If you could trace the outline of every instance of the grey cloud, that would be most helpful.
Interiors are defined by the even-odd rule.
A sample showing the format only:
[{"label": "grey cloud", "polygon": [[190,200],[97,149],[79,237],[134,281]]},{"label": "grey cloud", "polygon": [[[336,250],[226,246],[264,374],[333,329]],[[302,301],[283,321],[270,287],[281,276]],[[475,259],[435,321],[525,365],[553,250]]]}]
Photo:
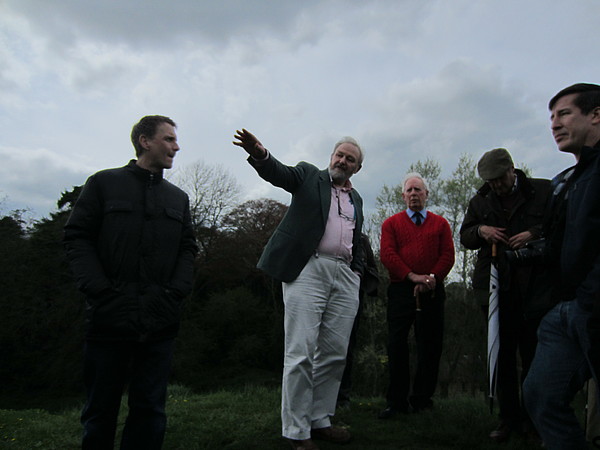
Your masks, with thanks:
[{"label": "grey cloud", "polygon": [[[439,160],[448,176],[464,151],[476,157],[493,146],[505,145],[540,176],[550,176],[568,164],[558,158],[548,131],[547,99],[556,90],[597,73],[594,49],[592,18],[600,2],[584,0],[580,6],[537,0],[526,5],[516,0],[493,2],[398,0],[320,0],[298,1],[273,0],[189,1],[125,0],[83,1],[0,0],[0,44],[0,92],[0,123],[5,131],[3,144],[43,162],[36,178],[24,168],[30,161],[3,156],[0,176],[20,175],[13,183],[23,191],[24,206],[34,197],[34,185],[53,207],[61,191],[98,169],[120,164],[131,149],[127,139],[131,124],[148,112],[170,115],[177,121],[183,149],[177,165],[198,153],[211,162],[231,165],[250,193],[263,193],[267,189],[230,143],[234,129],[245,126],[258,135],[279,159],[293,165],[302,158],[324,168],[333,143],[345,133],[356,137],[366,148],[365,166],[354,181],[369,206],[384,183],[396,184],[412,162],[429,157]],[[64,155],[64,161],[30,152],[31,148],[45,148]],[[561,22],[573,32],[556,40],[549,37]],[[489,19],[519,13],[511,23],[491,23]],[[94,165],[92,169],[69,167],[68,159]],[[536,10],[543,22],[528,20]],[[0,194],[10,189],[0,180]],[[581,9],[591,10],[584,18]]]},{"label": "grey cloud", "polygon": [[[396,185],[411,164],[431,158],[441,164],[443,177],[449,176],[456,167],[460,154],[468,153],[476,160],[485,151],[498,146],[507,146],[517,161],[540,168],[540,160],[547,160],[548,155],[553,155],[546,124],[538,109],[539,104],[527,101],[530,97],[517,86],[507,84],[501,70],[496,67],[482,67],[468,60],[457,60],[430,77],[396,85],[390,88],[378,104],[372,106],[375,115],[364,125],[363,134],[368,153],[362,172],[357,175],[357,184],[367,203],[372,205],[383,184]],[[548,177],[558,172],[564,165],[561,161],[544,167],[534,175]]]},{"label": "grey cloud", "polygon": [[83,184],[90,173],[89,168],[77,166],[72,160],[43,149],[36,150],[0,147],[0,156],[3,161],[0,171],[0,192],[5,198],[6,208],[15,209],[31,209],[36,215],[45,214],[49,211],[56,209],[56,204],[62,192],[70,189],[74,186]]},{"label": "grey cloud", "polygon": [[[440,155],[444,154],[449,150],[478,151],[481,147],[496,141],[507,139],[507,130],[511,130],[511,136],[525,134],[524,129],[532,125],[532,121],[535,116],[530,106],[519,101],[523,97],[524,93],[513,87],[506,86],[500,70],[496,67],[481,67],[469,61],[459,60],[448,65],[432,77],[394,86],[386,93],[386,97],[381,103],[377,119],[379,123],[395,123],[386,133],[392,133],[395,139],[403,144],[405,149],[410,149],[417,155],[430,151]],[[388,121],[383,121],[383,115],[388,117]]]},{"label": "grey cloud", "polygon": [[414,36],[414,30],[432,7],[417,0],[383,0],[375,1],[313,0],[292,1],[278,0],[239,0],[217,1],[179,0],[168,2],[160,0],[97,1],[63,0],[54,2],[29,0],[4,0],[3,9],[19,20],[26,20],[35,32],[48,40],[49,49],[58,53],[70,48],[79,40],[102,42],[113,45],[124,44],[138,51],[142,49],[158,49],[175,52],[183,46],[225,46],[240,37],[253,45],[263,40],[274,39],[285,41],[286,46],[314,45],[325,36],[359,36],[373,41],[375,46],[379,42],[402,44],[397,38]]},{"label": "grey cloud", "polygon": [[65,84],[87,95],[102,94],[112,89],[116,86],[131,85],[144,73],[144,66],[139,57],[122,47],[110,48],[103,46],[89,44],[79,46],[73,49],[69,58],[72,63],[63,65],[58,72]]},{"label": "grey cloud", "polygon": [[5,7],[14,12],[26,16],[34,24],[38,30],[54,38],[57,42],[66,44],[78,35],[84,35],[90,39],[112,42],[135,42],[139,44],[147,43],[157,46],[171,46],[177,37],[183,37],[212,40],[225,42],[233,35],[250,32],[259,33],[267,28],[277,32],[284,32],[290,28],[296,16],[304,10],[318,3],[314,0],[295,2],[255,0],[205,1],[192,0],[167,2],[160,0],[141,0],[89,2],[77,0],[62,0],[58,2],[42,2],[30,0],[6,0]]},{"label": "grey cloud", "polygon": [[315,47],[323,40],[352,43],[356,39],[367,42],[375,49],[408,41],[419,18],[427,10],[417,1],[346,2],[339,0],[280,1],[242,0],[221,2],[189,0],[170,3],[156,0],[131,0],[115,2],[85,2],[78,0],[63,0],[59,2],[39,2],[31,0],[6,0],[0,8],[10,22],[18,21],[24,24],[24,31],[16,45],[27,48],[35,38],[36,43],[27,62],[32,69],[37,67],[35,81],[43,74],[55,74],[65,86],[87,96],[107,95],[110,91],[120,87],[130,91],[150,71],[162,70],[162,65],[169,61],[173,75],[180,73],[180,67],[206,58],[221,62],[223,53],[238,57],[230,63],[230,71],[240,67],[260,66],[274,53],[280,55],[297,52],[304,46]]}]

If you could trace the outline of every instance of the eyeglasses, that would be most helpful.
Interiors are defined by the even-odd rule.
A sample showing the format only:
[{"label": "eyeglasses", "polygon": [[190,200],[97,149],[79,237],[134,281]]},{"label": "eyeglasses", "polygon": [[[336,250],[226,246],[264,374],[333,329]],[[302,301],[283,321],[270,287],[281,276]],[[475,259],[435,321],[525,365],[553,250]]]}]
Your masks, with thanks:
[{"label": "eyeglasses", "polygon": [[350,217],[342,212],[339,193],[336,191],[337,204],[338,208],[338,212],[339,216],[346,220],[353,222],[355,221],[354,217]]}]

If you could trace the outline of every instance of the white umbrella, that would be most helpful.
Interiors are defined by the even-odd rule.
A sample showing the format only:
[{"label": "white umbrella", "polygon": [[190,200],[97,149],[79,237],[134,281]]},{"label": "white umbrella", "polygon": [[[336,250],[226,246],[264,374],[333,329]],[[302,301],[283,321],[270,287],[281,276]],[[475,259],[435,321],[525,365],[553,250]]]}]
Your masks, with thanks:
[{"label": "white umbrella", "polygon": [[493,409],[493,400],[496,394],[497,370],[497,363],[500,343],[499,340],[499,285],[497,261],[497,248],[495,242],[492,246],[492,260],[490,270],[490,284],[489,297],[488,320],[487,358],[487,367],[489,387],[490,411]]}]

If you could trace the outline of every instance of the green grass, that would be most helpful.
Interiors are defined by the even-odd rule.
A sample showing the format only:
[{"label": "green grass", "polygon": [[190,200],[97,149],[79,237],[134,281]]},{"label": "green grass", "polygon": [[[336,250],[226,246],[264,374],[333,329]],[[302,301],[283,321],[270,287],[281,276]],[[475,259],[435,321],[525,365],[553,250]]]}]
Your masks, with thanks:
[{"label": "green grass", "polygon": [[[349,450],[387,450],[490,449],[515,450],[536,448],[516,437],[501,446],[490,441],[487,434],[497,425],[497,418],[489,412],[488,405],[484,400],[465,397],[455,397],[447,400],[437,400],[433,411],[403,416],[389,421],[377,420],[377,413],[385,406],[383,399],[356,399],[349,409],[340,411],[334,418],[334,423],[348,427],[353,435],[352,443],[342,446],[318,442],[322,450],[342,449]],[[256,387],[198,395],[181,386],[170,386],[167,406],[168,424],[164,450],[227,450],[258,449],[265,450],[290,449],[289,445],[280,437],[280,390],[264,387]],[[13,410],[0,410],[0,448],[13,449],[69,450],[79,448],[81,429],[79,422],[79,407],[56,412],[37,409]],[[124,401],[119,422],[120,429],[125,419],[126,407]]]}]

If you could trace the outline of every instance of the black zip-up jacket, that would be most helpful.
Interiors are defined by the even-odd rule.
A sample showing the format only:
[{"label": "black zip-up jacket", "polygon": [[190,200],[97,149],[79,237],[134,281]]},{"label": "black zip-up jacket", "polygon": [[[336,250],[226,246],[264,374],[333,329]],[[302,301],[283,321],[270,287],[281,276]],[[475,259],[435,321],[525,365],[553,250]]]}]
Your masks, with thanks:
[{"label": "black zip-up jacket", "polygon": [[117,340],[154,341],[176,337],[179,326],[181,302],[191,289],[193,280],[193,264],[197,249],[191,222],[188,195],[162,177],[162,173],[153,173],[141,168],[132,160],[124,167],[100,171],[89,177],[65,226],[64,241],[68,259],[78,287],[86,296],[86,338],[97,340]]},{"label": "black zip-up jacket", "polygon": [[560,289],[560,301],[577,300],[582,309],[592,311],[596,305],[600,296],[600,142],[594,147],[583,147],[577,164],[563,171],[553,179],[553,187],[557,187],[564,182],[566,191],[565,201],[559,201],[559,189],[555,189],[556,194],[549,212],[550,223],[545,231],[554,254],[550,255],[551,262],[560,263],[560,277],[554,281]]},{"label": "black zip-up jacket", "polygon": [[[471,200],[460,230],[460,236],[461,244],[472,250],[478,249],[477,259],[472,279],[473,289],[489,290],[490,267],[492,259],[492,246],[479,235],[478,230],[481,225],[485,225],[506,228],[505,232],[509,237],[525,231],[530,231],[535,239],[541,236],[544,213],[550,194],[550,180],[529,178],[520,169],[515,169],[519,197],[509,217],[503,211],[499,198],[491,189],[489,184],[485,183]],[[511,268],[503,252],[511,248],[500,243],[497,247],[498,252],[499,278],[501,290],[509,290],[512,276],[517,276],[522,289],[526,289],[529,282],[531,267]]]}]

